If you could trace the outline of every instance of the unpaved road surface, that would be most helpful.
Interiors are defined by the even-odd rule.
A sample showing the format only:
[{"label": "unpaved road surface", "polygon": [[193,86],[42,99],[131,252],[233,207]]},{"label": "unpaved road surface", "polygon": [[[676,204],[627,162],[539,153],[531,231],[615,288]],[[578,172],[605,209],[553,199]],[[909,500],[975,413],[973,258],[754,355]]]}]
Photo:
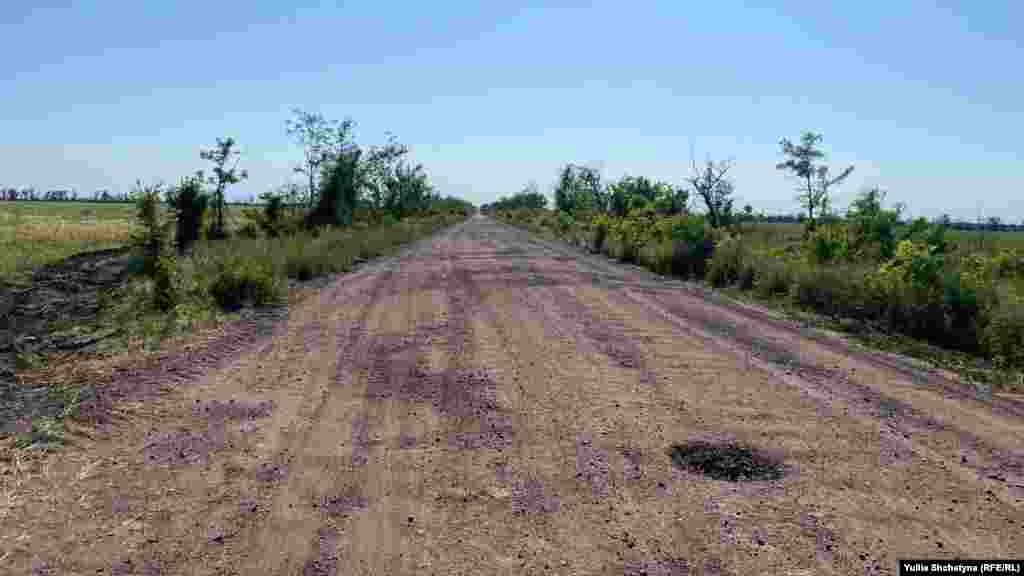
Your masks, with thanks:
[{"label": "unpaved road surface", "polygon": [[[203,346],[169,355],[154,367],[118,371],[110,421],[89,433],[79,431],[55,457],[29,462],[9,457],[0,476],[0,572],[15,574],[617,574],[895,574],[898,558],[1003,558],[1024,556],[1024,408],[1019,397],[978,397],[973,389],[878,353],[862,352],[751,308],[705,299],[696,289],[539,241],[485,218],[476,218],[325,286],[278,319],[238,322]],[[696,440],[744,443],[784,462],[785,474],[776,480],[728,482],[674,466],[669,447]]]}]

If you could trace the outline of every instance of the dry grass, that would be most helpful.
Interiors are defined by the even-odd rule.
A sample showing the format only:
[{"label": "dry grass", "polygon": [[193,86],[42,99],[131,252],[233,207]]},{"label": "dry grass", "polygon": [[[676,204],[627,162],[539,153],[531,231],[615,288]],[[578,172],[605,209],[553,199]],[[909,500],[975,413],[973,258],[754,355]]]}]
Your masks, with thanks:
[{"label": "dry grass", "polygon": [[[0,202],[0,281],[15,281],[23,279],[34,268],[57,261],[77,253],[124,246],[136,228],[134,203],[34,202]],[[228,205],[229,224],[237,225],[241,220],[241,207]]]},{"label": "dry grass", "polygon": [[57,261],[79,252],[117,247],[126,243],[136,227],[132,219],[133,206],[126,204],[107,205],[39,202],[32,203],[4,202],[0,204],[0,280],[17,280],[36,267]]}]

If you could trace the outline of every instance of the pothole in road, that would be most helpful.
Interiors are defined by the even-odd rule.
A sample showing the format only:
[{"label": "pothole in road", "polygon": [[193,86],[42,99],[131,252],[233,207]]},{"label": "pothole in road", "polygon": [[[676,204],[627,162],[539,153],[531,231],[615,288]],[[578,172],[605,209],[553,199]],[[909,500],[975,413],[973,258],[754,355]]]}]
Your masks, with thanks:
[{"label": "pothole in road", "polygon": [[720,444],[698,441],[680,445],[673,445],[669,452],[669,456],[678,467],[716,479],[734,482],[743,481],[776,480],[783,476],[784,467],[782,462],[757,450],[731,443]]}]

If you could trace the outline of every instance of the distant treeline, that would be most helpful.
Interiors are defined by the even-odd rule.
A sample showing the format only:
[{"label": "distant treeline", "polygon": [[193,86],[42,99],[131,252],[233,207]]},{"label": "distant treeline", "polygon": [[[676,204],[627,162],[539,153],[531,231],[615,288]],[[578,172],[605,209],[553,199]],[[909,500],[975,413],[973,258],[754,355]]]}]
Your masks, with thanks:
[{"label": "distant treeline", "polygon": [[[0,188],[0,201],[13,201],[66,202],[89,203],[134,203],[130,193],[123,193],[117,194],[104,190],[96,191],[90,195],[78,195],[74,190],[52,190],[40,194],[33,189],[29,188],[18,190],[14,188]],[[250,206],[259,204],[254,197],[247,200],[233,201],[226,202],[227,205],[236,206]]]},{"label": "distant treeline", "polygon": [[65,189],[55,189],[42,192],[30,187],[20,189],[10,188],[0,188],[0,201],[15,201],[82,202],[131,202],[130,194],[126,192],[122,193],[113,193],[106,189],[96,190],[90,195],[79,195],[77,191]]},{"label": "distant treeline", "polygon": [[[1016,224],[1006,223],[997,217],[991,217],[984,221],[976,222],[952,220],[948,215],[937,219],[949,229],[973,231],[1024,231],[1024,224]],[[774,223],[797,223],[802,224],[806,221],[803,215],[788,214],[784,215],[762,215],[752,217],[756,221]],[[822,223],[826,222],[835,217],[826,215],[820,218]],[[909,224],[909,222],[901,220],[899,224]]]}]

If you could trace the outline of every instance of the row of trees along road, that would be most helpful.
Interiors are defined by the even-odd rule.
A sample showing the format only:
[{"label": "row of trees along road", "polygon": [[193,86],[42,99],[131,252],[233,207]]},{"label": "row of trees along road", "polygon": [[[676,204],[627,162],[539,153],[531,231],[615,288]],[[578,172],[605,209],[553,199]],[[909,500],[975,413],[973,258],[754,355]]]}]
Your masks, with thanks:
[{"label": "row of trees along road", "polygon": [[[586,213],[601,212],[620,217],[637,208],[652,207],[658,214],[673,215],[688,211],[691,198],[703,203],[709,224],[716,228],[729,225],[738,219],[753,218],[753,208],[747,204],[739,215],[734,209],[734,183],[728,175],[735,164],[732,160],[716,161],[708,157],[701,165],[691,159],[690,174],[683,178],[684,184],[679,186],[642,177],[628,176],[605,186],[599,173],[595,168],[571,163],[561,168],[554,190],[555,209],[574,217]],[[785,138],[779,142],[784,161],[777,164],[777,169],[785,172],[797,182],[798,201],[805,214],[808,233],[812,232],[821,216],[828,211],[831,190],[850,176],[854,168],[850,166],[834,175],[824,162],[826,153],[821,149],[822,135],[805,131],[797,144]],[[545,207],[548,201],[538,190],[534,183],[510,198],[503,198],[482,208],[486,210]]]}]

